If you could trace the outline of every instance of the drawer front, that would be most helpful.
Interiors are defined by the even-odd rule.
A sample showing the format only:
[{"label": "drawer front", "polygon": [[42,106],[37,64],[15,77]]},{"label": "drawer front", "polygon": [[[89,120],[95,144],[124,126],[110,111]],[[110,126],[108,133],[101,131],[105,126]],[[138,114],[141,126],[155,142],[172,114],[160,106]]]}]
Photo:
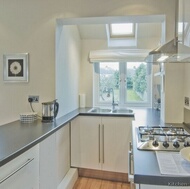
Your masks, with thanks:
[{"label": "drawer front", "polygon": [[39,189],[39,148],[37,144],[36,146],[27,151],[10,162],[6,164],[0,168],[0,189]]}]

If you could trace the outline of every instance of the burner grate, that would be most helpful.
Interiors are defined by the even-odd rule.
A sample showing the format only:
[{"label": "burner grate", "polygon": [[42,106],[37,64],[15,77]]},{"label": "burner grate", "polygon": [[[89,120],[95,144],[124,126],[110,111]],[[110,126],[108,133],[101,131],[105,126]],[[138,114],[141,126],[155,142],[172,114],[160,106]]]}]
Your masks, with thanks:
[{"label": "burner grate", "polygon": [[182,127],[176,127],[168,126],[170,127],[160,126],[139,126],[137,132],[137,143],[138,149],[145,150],[165,150],[178,151],[182,148],[187,147],[185,146],[190,146],[190,134]]}]

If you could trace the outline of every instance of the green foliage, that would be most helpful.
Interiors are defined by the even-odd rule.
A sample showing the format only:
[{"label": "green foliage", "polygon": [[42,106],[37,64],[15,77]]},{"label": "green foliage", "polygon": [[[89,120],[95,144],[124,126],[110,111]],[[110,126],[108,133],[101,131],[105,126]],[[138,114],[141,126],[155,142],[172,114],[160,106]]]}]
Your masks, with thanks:
[{"label": "green foliage", "polygon": [[145,90],[146,92],[147,87],[147,83],[146,79],[147,81],[146,74],[146,66],[143,64],[141,64],[136,70],[134,78],[134,90],[142,94],[144,94]]},{"label": "green foliage", "polygon": [[117,70],[118,71],[114,71],[114,74],[104,75],[106,74],[101,74],[100,81],[100,89],[102,90],[111,88],[116,89],[114,88],[118,89],[119,87],[119,83],[118,85],[119,79],[119,71]]},{"label": "green foliage", "polygon": [[127,89],[133,89],[133,81],[132,77],[127,77]]}]

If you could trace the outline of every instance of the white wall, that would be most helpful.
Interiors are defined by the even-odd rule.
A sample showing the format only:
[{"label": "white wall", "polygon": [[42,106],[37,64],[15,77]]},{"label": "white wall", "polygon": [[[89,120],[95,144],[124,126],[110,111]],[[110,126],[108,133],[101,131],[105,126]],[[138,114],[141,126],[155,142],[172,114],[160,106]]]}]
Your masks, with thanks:
[{"label": "white wall", "polygon": [[92,50],[105,49],[107,48],[106,44],[107,44],[105,40],[99,40],[93,39],[95,40],[82,40],[82,58],[80,76],[80,93],[85,93],[86,95],[86,107],[92,107],[93,105],[93,64],[90,64],[88,60],[88,56],[90,51]]},{"label": "white wall", "polygon": [[56,52],[57,56],[55,57],[57,58],[56,62],[56,98],[59,99],[59,108],[60,106],[58,117],[78,108],[78,104],[79,84],[79,77],[81,58],[81,42],[77,26],[64,26],[58,28],[56,42],[57,40]]},{"label": "white wall", "polygon": [[[167,22],[167,40],[171,39],[173,36],[172,30],[174,27],[174,4],[173,0],[125,0],[116,1],[112,0],[107,1],[103,0],[90,1],[88,0],[45,0],[35,0],[31,1],[27,0],[18,0],[14,1],[6,0],[2,0],[0,8],[0,69],[3,70],[3,53],[13,53],[28,52],[30,56],[29,61],[30,59],[29,83],[23,84],[7,84],[3,82],[2,71],[1,70],[0,84],[0,104],[1,108],[0,115],[0,125],[4,123],[19,119],[19,113],[31,111],[27,99],[29,94],[40,95],[40,104],[34,104],[34,109],[39,112],[41,111],[41,102],[48,101],[55,98],[55,38],[56,18],[77,17],[85,17],[133,15],[152,14],[166,14]],[[84,88],[89,91],[92,89],[92,83],[88,82],[83,84]],[[90,69],[88,73],[93,73]],[[83,87],[81,89],[83,92]],[[67,110],[62,110],[63,112]]]},{"label": "white wall", "polygon": [[[172,63],[174,64],[166,64],[165,67],[166,74],[165,77],[165,83],[164,92],[165,100],[164,105],[165,103],[164,110],[165,122],[170,123],[181,123],[183,122],[184,112],[183,110],[184,104],[184,64],[178,64]],[[188,73],[190,71],[189,69]]]}]

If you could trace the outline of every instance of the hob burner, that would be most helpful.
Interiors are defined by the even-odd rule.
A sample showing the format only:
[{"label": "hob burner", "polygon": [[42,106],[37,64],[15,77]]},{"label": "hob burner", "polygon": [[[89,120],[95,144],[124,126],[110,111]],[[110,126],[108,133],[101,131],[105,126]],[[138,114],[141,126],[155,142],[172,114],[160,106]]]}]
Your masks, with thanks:
[{"label": "hob burner", "polygon": [[190,135],[183,127],[163,126],[141,126],[136,129],[137,136],[137,148],[140,150],[155,150],[174,151],[179,151],[183,148],[189,146],[190,146]]}]

